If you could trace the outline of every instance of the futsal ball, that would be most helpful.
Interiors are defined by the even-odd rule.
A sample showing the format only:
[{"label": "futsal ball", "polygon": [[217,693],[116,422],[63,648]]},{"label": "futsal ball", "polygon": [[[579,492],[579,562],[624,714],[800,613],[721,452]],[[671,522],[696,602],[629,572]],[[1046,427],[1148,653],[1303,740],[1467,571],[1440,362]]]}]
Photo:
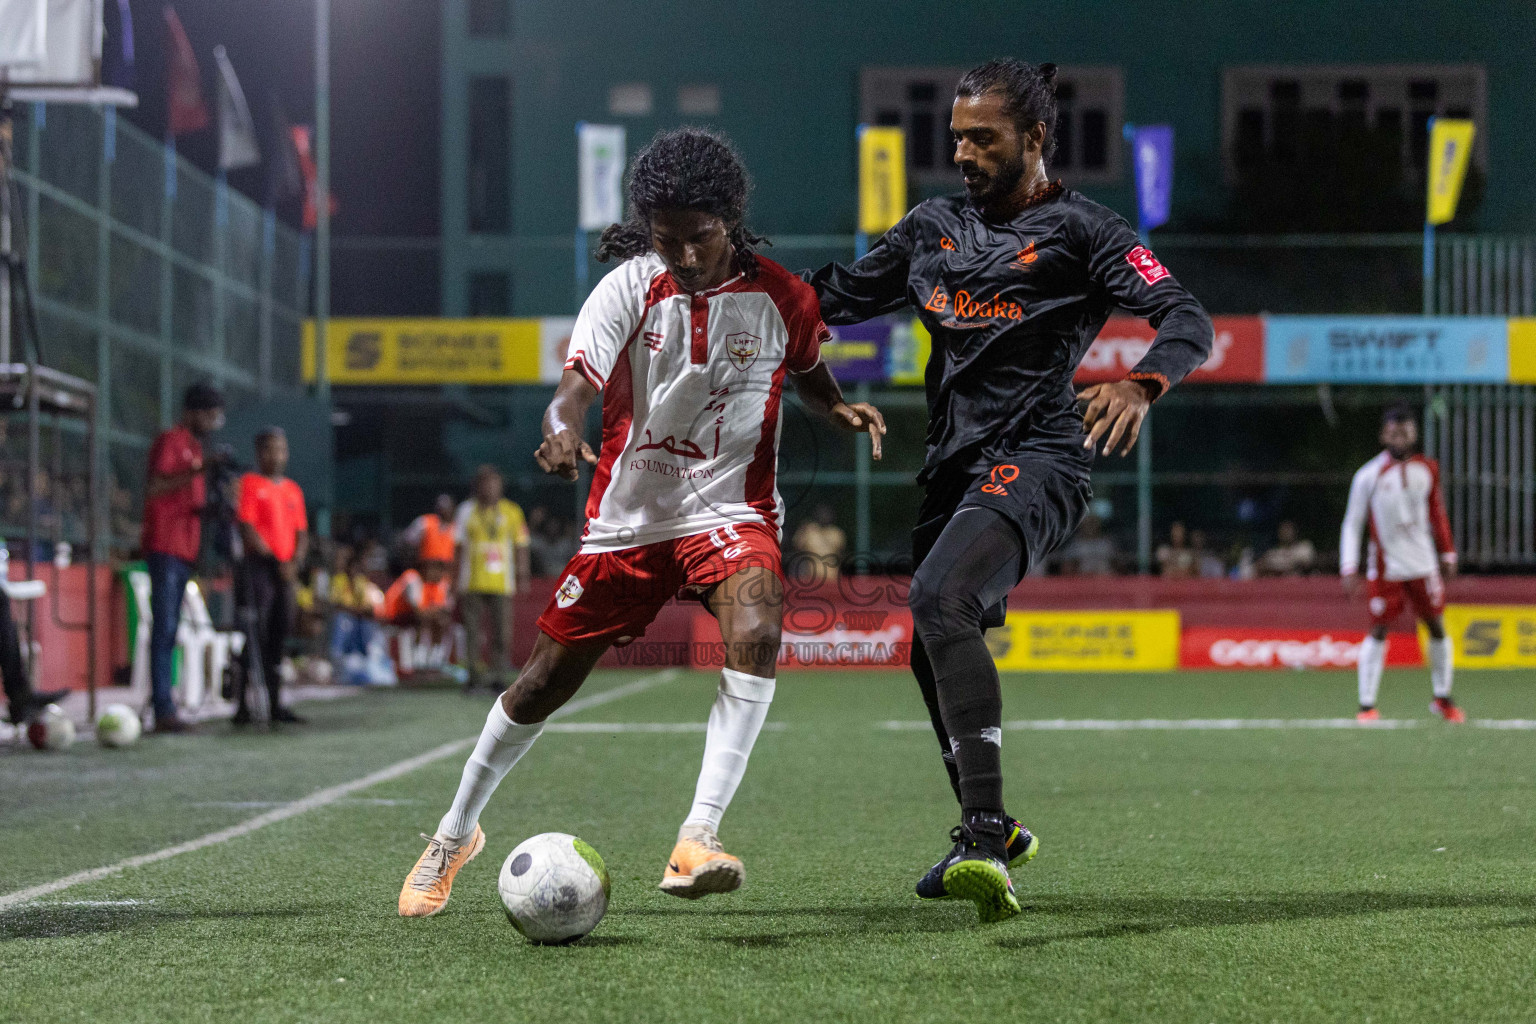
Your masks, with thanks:
[{"label": "futsal ball", "polygon": [[129,706],[122,704],[113,704],[106,707],[97,719],[96,728],[96,736],[102,746],[113,748],[127,747],[137,741],[142,732],[142,725],[138,714]]},{"label": "futsal ball", "polygon": [[30,743],[39,750],[61,751],[68,748],[75,740],[75,728],[73,723],[57,704],[49,704],[43,710],[27,727],[27,736]]},{"label": "futsal ball", "polygon": [[590,933],[605,915],[610,891],[610,877],[600,854],[583,840],[564,833],[545,833],[523,841],[505,860],[498,879],[498,890],[510,923],[533,944],[557,944],[572,942]]}]

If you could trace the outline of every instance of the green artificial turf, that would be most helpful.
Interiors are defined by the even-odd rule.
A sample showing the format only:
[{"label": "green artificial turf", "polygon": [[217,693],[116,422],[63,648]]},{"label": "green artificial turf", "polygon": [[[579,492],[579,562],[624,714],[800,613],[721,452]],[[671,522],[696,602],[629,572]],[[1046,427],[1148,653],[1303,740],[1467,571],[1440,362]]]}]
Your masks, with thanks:
[{"label": "green artificial turf", "polygon": [[[910,893],[917,876],[942,853],[957,814],[929,732],[881,727],[926,717],[911,679],[896,673],[795,673],[782,679],[771,717],[721,835],[748,868],[744,890],[688,904],[655,890],[677,827],[691,800],[703,733],[547,733],[503,785],[482,820],[490,841],[438,918],[404,921],[394,913],[399,886],[452,795],[463,759],[457,754],[328,806],[239,838],[0,911],[0,1021],[356,1021],[360,1022],[847,1021],[1531,1021],[1536,1011],[1536,732],[1448,727],[1429,718],[1423,671],[1387,673],[1382,714],[1424,720],[1412,730],[1009,731],[1003,740],[1010,809],[1042,836],[1041,856],[1014,874],[1023,915],[982,928],[969,904],[919,904]],[[123,752],[82,743],[63,755],[0,751],[0,894],[190,839],[478,731],[488,700],[401,691],[304,706],[312,724],[271,735],[150,738]],[[1005,677],[1005,718],[1321,718],[1353,714],[1352,673],[1276,673]],[[578,834],[602,853],[614,880],[609,914],[592,936],[570,948],[530,947],[505,922],[494,887],[501,860],[524,837],[552,829]],[[569,717],[568,722],[703,722],[714,690],[712,676],[689,674]],[[1463,673],[1456,692],[1474,718],[1536,718],[1536,673]],[[598,673],[582,695],[626,683],[640,673]]]}]

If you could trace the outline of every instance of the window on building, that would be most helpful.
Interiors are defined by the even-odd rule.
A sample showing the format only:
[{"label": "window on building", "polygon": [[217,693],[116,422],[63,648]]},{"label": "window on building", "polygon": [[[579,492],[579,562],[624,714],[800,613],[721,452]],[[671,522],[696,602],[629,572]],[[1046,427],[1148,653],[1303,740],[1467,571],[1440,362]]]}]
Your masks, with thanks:
[{"label": "window on building", "polygon": [[511,128],[511,84],[508,78],[499,76],[473,77],[469,83],[468,110],[468,230],[473,233],[506,233],[510,228]]},{"label": "window on building", "polygon": [[511,0],[469,0],[468,11],[468,31],[471,38],[504,38],[510,35],[511,25]]},{"label": "window on building", "polygon": [[474,317],[506,317],[511,315],[512,300],[510,274],[500,271],[482,271],[469,274],[466,301],[467,315]]},{"label": "window on building", "polygon": [[[1234,178],[1259,171],[1314,165],[1314,161],[1386,156],[1411,180],[1421,181],[1428,147],[1428,117],[1437,116],[1469,118],[1483,126],[1486,115],[1486,80],[1481,65],[1365,65],[1361,66],[1246,66],[1227,68],[1224,74],[1223,127],[1225,161],[1228,175]],[[1486,157],[1486,132],[1480,130],[1474,144],[1473,161],[1481,167]]]},{"label": "window on building", "polygon": [[[861,121],[867,124],[901,127],[906,131],[909,180],[919,188],[957,187],[949,125],[955,88],[967,69],[958,67],[920,68],[866,68],[861,73]],[[1119,68],[1066,65],[1058,70],[1057,97],[1060,114],[1056,134],[1057,148],[1048,170],[1073,184],[1096,184],[1120,181],[1122,162],[1123,79]]]}]

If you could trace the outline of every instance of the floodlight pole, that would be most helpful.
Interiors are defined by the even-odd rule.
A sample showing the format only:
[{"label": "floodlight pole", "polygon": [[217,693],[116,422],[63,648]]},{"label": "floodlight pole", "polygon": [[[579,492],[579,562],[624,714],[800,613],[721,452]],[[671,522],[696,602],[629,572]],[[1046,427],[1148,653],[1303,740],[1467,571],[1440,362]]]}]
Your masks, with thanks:
[{"label": "floodlight pole", "polygon": [[330,309],[330,0],[315,0],[316,126],[316,165],[317,187],[316,208],[315,319],[316,399],[327,404],[330,399],[327,347],[327,331]]}]

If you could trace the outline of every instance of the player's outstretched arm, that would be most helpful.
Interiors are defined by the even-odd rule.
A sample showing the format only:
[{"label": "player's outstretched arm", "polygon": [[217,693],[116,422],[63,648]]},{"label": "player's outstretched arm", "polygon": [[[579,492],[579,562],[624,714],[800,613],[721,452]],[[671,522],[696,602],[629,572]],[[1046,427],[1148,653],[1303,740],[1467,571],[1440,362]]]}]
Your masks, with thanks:
[{"label": "player's outstretched arm", "polygon": [[824,363],[819,362],[811,370],[791,376],[797,392],[808,408],[827,417],[837,427],[852,431],[867,431],[871,437],[873,459],[879,460],[882,455],[882,436],[887,432],[883,416],[873,404],[864,402],[849,403],[845,401],[838,384]]},{"label": "player's outstretched arm", "polygon": [[908,305],[907,295],[908,273],[912,252],[909,216],[887,232],[864,257],[850,265],[830,263],[815,271],[802,272],[801,276],[816,290],[823,320],[832,325],[856,324],[877,316],[895,311]]},{"label": "player's outstretched arm", "polygon": [[599,459],[582,436],[582,430],[588,410],[598,394],[597,389],[580,373],[573,369],[566,369],[543,419],[544,440],[535,453],[535,458],[542,471],[573,481],[578,478],[578,459],[595,465]]}]

